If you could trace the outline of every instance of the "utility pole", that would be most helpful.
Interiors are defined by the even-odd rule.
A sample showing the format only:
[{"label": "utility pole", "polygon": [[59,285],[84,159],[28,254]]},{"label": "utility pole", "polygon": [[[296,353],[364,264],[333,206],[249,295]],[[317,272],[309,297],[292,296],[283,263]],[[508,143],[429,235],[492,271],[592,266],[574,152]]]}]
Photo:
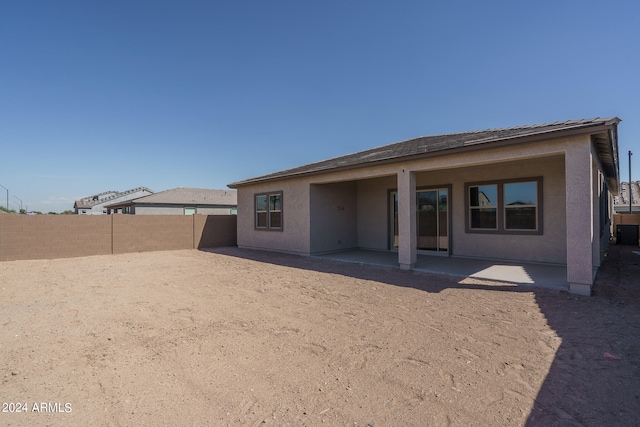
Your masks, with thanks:
[{"label": "utility pole", "polygon": [[20,201],[20,211],[22,210],[22,206],[23,202],[21,199],[14,195],[13,197]]},{"label": "utility pole", "polygon": [[632,153],[630,149],[628,153],[629,159],[629,184],[628,188],[629,200],[629,212],[631,215],[632,211],[632,195],[631,176],[632,176],[631,171],[631,157],[633,153]]},{"label": "utility pole", "polygon": [[9,190],[5,187],[1,185],[0,186],[6,190],[6,206],[8,212],[9,210]]}]

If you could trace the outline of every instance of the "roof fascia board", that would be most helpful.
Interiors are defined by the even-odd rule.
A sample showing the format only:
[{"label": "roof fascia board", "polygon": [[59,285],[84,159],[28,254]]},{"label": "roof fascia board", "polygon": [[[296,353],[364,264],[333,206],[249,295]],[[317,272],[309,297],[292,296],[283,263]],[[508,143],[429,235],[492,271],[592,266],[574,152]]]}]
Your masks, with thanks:
[{"label": "roof fascia board", "polygon": [[619,161],[618,133],[617,128],[617,122],[611,126],[608,133],[608,137],[610,142],[609,147],[611,156],[613,160],[613,167],[615,176],[611,176],[607,177],[608,184],[611,194],[618,195],[621,188],[620,180]]}]

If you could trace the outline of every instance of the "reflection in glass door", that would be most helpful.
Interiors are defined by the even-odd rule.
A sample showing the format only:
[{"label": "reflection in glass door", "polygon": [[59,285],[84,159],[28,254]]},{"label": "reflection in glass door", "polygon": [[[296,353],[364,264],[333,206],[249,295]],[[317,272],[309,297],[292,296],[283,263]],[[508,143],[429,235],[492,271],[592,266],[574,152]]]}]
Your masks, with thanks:
[{"label": "reflection in glass door", "polygon": [[418,238],[417,246],[419,250],[440,251],[448,251],[448,191],[444,189],[417,191],[417,224]]},{"label": "reflection in glass door", "polygon": [[390,243],[391,249],[397,249],[399,245],[399,238],[398,215],[398,196],[397,192],[392,192],[390,196],[390,200],[391,206],[390,205],[391,217],[390,215],[391,223],[391,241]]},{"label": "reflection in glass door", "polygon": [[[448,233],[448,189],[434,189],[432,190],[420,190],[416,192],[416,218],[417,240],[417,249],[421,250],[443,252],[447,252],[449,248]],[[390,196],[391,226],[391,248],[394,249],[398,247],[399,236],[398,225],[398,197],[397,192],[392,192]]]}]

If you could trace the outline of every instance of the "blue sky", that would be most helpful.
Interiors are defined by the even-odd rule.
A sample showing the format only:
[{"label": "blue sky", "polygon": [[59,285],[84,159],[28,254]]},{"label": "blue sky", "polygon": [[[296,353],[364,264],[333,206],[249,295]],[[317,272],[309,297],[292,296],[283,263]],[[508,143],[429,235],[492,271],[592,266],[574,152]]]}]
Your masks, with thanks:
[{"label": "blue sky", "polygon": [[[525,2],[503,1],[306,1],[30,1],[8,0],[0,3],[0,185],[9,189],[10,208],[26,207],[45,212],[72,209],[75,199],[109,190],[123,191],[144,185],[156,192],[177,187],[223,188],[235,181],[418,136],[584,118],[618,116],[623,120],[619,127],[621,175],[627,181],[628,150],[637,151],[632,160],[633,180],[640,178],[640,2],[572,0]],[[0,187],[0,205],[6,206],[6,191]]]}]

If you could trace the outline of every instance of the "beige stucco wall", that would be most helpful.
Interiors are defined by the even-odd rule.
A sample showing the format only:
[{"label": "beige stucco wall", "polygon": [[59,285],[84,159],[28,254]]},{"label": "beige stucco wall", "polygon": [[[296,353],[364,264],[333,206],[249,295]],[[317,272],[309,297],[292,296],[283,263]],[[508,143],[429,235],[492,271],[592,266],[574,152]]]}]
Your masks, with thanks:
[{"label": "beige stucco wall", "polygon": [[145,205],[139,205],[135,207],[135,215],[184,215],[184,211],[185,207],[196,207],[196,213],[203,215],[231,215],[232,211],[230,207],[212,207],[192,205],[161,206]]},{"label": "beige stucco wall", "polygon": [[[283,252],[308,255],[310,251],[310,229],[309,180],[302,179],[298,180],[287,180],[238,188],[238,230],[237,239],[239,247],[279,251]],[[258,193],[282,191],[283,195],[282,207],[283,211],[283,231],[259,230],[254,229],[254,195]]]},{"label": "beige stucco wall", "polygon": [[390,207],[389,192],[397,187],[397,178],[394,176],[388,176],[371,179],[367,179],[358,181],[358,192],[357,196],[358,206],[358,214],[357,231],[358,247],[365,249],[380,250],[387,250],[389,246],[389,235]]},{"label": "beige stucco wall", "polygon": [[311,253],[321,253],[354,248],[358,248],[357,227],[357,183],[352,181],[338,183],[311,185],[310,190],[310,231],[310,241]]},{"label": "beige stucco wall", "polygon": [[[451,227],[451,252],[454,256],[481,257],[566,264],[568,258],[567,227],[570,222],[572,229],[572,239],[579,245],[588,247],[572,255],[577,281],[583,280],[588,266],[595,262],[595,254],[600,252],[601,240],[594,237],[593,198],[588,196],[599,165],[593,163],[590,138],[586,135],[468,151],[422,159],[328,173],[242,187],[238,189],[238,246],[307,254],[355,247],[387,250],[389,243],[389,191],[398,188],[399,176],[406,172],[413,174],[416,188],[451,185],[450,204],[453,216]],[[502,235],[465,233],[464,183],[519,178],[539,177],[543,177],[543,235]],[[253,194],[267,191],[283,191],[284,228],[282,232],[254,230],[253,206]],[[581,212],[569,221],[566,214],[567,205]],[[572,164],[566,165],[566,156],[572,156]],[[347,229],[353,225],[355,229],[355,243],[353,234]],[[567,194],[567,186],[578,194]],[[578,260],[582,255],[586,258],[584,263]],[[571,178],[567,180],[567,171],[571,172]],[[346,209],[340,212],[337,206],[342,206]]]},{"label": "beige stucco wall", "polygon": [[152,206],[140,205],[135,207],[135,215],[184,215],[184,208],[181,206]]},{"label": "beige stucco wall", "polygon": [[215,207],[197,206],[197,214],[202,215],[233,215],[235,212],[235,208],[227,207]]}]

